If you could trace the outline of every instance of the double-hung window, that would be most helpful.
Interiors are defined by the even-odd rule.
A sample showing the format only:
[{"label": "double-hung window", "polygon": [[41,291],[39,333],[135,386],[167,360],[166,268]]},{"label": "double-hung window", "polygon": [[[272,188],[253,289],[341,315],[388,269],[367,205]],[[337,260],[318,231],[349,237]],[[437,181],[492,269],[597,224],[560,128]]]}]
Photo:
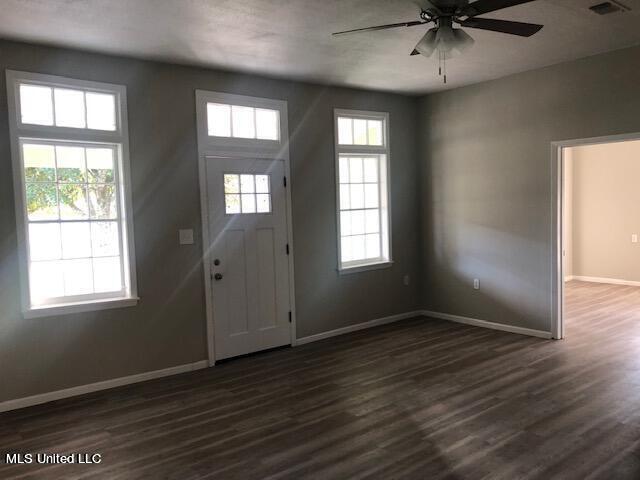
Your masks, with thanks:
[{"label": "double-hung window", "polygon": [[121,86],[23,72],[7,71],[8,98],[22,284],[23,308],[25,316],[41,316],[131,305],[136,303],[136,295],[128,158],[128,142],[126,118],[126,89]]},{"label": "double-hung window", "polygon": [[335,119],[338,222],[338,236],[339,270],[345,272],[385,266],[391,263],[390,245],[389,190],[388,184],[389,168],[389,151],[388,114],[384,113],[336,110],[334,115]]}]

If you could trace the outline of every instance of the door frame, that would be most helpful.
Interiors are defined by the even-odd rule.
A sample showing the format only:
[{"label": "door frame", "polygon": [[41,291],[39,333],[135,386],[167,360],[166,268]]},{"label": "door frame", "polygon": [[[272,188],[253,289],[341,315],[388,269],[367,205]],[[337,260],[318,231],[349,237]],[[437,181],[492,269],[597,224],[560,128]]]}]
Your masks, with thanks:
[{"label": "door frame", "polygon": [[[288,264],[289,284],[289,296],[291,315],[291,346],[296,345],[296,320],[294,266],[294,256],[295,250],[293,241],[291,179],[289,147],[287,101],[231,94],[230,93],[195,90],[198,155],[198,168],[200,196],[202,239],[202,255],[205,290],[206,320],[208,366],[215,366],[215,322],[213,311],[211,255],[210,251],[208,194],[206,172],[206,163],[208,159],[223,158],[277,160],[284,161],[284,172],[287,182],[285,190],[286,208],[286,233],[289,246]],[[279,111],[280,130],[278,141],[209,137],[207,127],[207,102],[269,108]]]},{"label": "door frame", "polygon": [[551,334],[553,339],[563,339],[565,335],[564,308],[564,263],[563,259],[564,243],[564,214],[565,210],[564,199],[565,166],[564,149],[573,147],[640,140],[640,133],[631,133],[551,142],[552,193],[552,268],[551,295],[552,299],[551,306]]}]

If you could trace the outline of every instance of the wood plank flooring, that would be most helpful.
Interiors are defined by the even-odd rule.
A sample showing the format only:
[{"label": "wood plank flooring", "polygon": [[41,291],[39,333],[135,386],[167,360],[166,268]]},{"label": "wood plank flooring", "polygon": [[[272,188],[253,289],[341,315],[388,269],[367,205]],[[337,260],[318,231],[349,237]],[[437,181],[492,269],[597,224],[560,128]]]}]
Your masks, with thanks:
[{"label": "wood plank flooring", "polygon": [[[640,479],[640,288],[571,282],[567,289],[567,339],[562,341],[550,341],[436,320],[413,319],[297,347],[244,358],[204,370],[7,413],[0,415],[0,478],[87,479],[493,479]],[[4,453],[9,452],[101,453],[100,465],[5,465]]]}]

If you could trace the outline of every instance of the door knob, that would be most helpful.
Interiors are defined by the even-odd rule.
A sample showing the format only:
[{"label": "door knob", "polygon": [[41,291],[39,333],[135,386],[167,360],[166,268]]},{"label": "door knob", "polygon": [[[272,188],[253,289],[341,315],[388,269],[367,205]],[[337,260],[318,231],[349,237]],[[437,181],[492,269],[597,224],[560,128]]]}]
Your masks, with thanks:
[{"label": "door knob", "polygon": [[216,273],[214,276],[214,279],[217,281],[221,280],[223,277],[224,276],[220,273]]}]

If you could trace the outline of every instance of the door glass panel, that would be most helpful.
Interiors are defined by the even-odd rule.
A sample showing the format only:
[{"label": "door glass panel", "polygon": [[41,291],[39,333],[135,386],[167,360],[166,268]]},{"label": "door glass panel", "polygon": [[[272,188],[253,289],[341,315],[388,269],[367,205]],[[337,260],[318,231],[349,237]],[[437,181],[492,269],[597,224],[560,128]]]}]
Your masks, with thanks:
[{"label": "door glass panel", "polygon": [[238,174],[232,173],[225,173],[223,176],[225,207],[225,214],[242,214],[265,213],[271,213],[271,204],[270,181],[269,175]]}]

